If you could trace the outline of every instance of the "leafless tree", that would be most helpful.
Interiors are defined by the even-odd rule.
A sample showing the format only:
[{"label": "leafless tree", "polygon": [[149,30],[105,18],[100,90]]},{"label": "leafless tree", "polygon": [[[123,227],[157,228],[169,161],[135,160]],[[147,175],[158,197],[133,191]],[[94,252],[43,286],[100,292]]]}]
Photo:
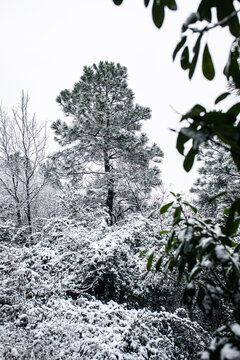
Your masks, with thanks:
[{"label": "leafless tree", "polygon": [[32,231],[32,204],[45,184],[45,178],[39,174],[39,169],[45,158],[46,142],[46,126],[37,124],[35,115],[30,116],[29,111],[29,95],[22,92],[21,100],[19,106],[13,109],[10,114],[5,110],[1,104],[0,109],[0,185],[12,200],[15,208],[15,214],[19,228],[23,224],[28,224],[30,234]]}]

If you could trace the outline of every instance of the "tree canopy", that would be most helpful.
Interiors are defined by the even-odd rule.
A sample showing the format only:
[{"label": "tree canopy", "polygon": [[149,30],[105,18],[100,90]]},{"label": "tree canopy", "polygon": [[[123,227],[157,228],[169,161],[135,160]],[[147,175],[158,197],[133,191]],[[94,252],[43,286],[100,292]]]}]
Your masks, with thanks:
[{"label": "tree canopy", "polygon": [[147,136],[141,132],[142,122],[149,119],[151,114],[150,109],[134,103],[134,94],[127,84],[127,69],[119,64],[108,62],[100,62],[98,66],[94,64],[92,67],[85,66],[81,78],[74,86],[73,91],[65,90],[56,98],[65,115],[71,119],[71,124],[58,120],[52,124],[57,140],[65,149],[54,156],[55,161],[61,162],[68,176],[76,183],[80,180],[90,183],[92,188],[98,189],[97,200],[107,208],[111,224],[128,209],[136,209],[141,211],[142,202],[150,193],[152,188],[160,184],[160,170],[154,163],[160,162],[163,154],[159,147],[155,144],[149,147]]}]

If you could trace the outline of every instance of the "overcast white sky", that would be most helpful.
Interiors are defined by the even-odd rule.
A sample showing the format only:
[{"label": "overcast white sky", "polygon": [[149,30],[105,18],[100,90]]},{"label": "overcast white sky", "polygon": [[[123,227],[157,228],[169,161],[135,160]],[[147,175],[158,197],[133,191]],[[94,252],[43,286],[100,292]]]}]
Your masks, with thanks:
[{"label": "overcast white sky", "polygon": [[164,182],[170,185],[171,191],[187,191],[196,175],[195,170],[186,175],[182,167],[183,158],[175,149],[176,135],[168,130],[169,126],[175,129],[180,117],[170,108],[170,104],[182,114],[197,103],[201,103],[210,109],[218,95],[226,90],[226,84],[222,72],[223,65],[227,60],[227,55],[232,39],[226,35],[224,30],[214,31],[208,38],[217,68],[216,78],[213,83],[205,80],[201,74],[200,67],[190,83],[185,72],[180,69],[179,60],[172,62],[172,52],[180,37],[181,24],[189,14],[197,8],[198,0],[182,0],[177,2],[183,7],[177,12],[167,12],[164,27],[159,31],[153,24],[151,17],[151,7],[145,8],[142,0],[125,0],[119,8],[110,0],[0,0],[0,43],[1,47],[0,66],[0,98],[3,104],[10,108],[18,103],[22,89],[28,91],[31,98],[31,108],[40,121],[46,121],[49,125],[49,137],[54,138],[50,128],[51,123],[58,118],[64,118],[55,100],[60,91],[66,88],[71,89],[81,76],[83,67],[104,60],[118,62],[128,68],[129,78],[129,85],[135,93],[136,102],[143,106],[149,106],[152,110],[152,117],[144,128],[151,141],[156,141],[165,154],[162,170]]}]

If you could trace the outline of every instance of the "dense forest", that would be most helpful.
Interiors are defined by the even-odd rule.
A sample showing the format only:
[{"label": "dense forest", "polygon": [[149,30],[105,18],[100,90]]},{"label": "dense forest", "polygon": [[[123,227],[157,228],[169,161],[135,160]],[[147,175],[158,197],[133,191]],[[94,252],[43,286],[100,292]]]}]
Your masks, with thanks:
[{"label": "dense forest", "polygon": [[[49,154],[47,150],[47,128],[29,110],[30,97],[27,92],[22,92],[19,104],[10,111],[0,104],[0,288],[0,359],[39,360],[75,359],[90,360],[159,360],[240,360],[240,282],[239,235],[240,213],[239,183],[240,157],[239,124],[240,102],[225,111],[209,111],[199,103],[181,117],[182,128],[177,133],[177,149],[184,157],[183,169],[190,171],[195,160],[199,163],[198,176],[187,198],[178,193],[167,193],[161,177],[161,164],[165,156],[160,147],[149,140],[143,129],[145,121],[151,121],[151,108],[140,106],[128,84],[128,72],[126,67],[118,63],[101,60],[98,64],[86,65],[72,89],[64,89],[56,98],[64,120],[58,119],[51,124],[52,133],[58,145],[58,150]],[[202,0],[196,12],[188,18],[182,29],[182,37],[173,54],[174,59],[182,48],[181,67],[192,77],[199,57],[202,56],[202,73],[209,81],[215,77],[214,64],[206,41],[203,53],[198,52],[205,33],[218,26],[227,27],[234,37],[225,71],[227,90],[216,99],[216,104],[231,95],[235,100],[239,98],[239,35],[238,10],[233,1],[224,0],[224,7],[217,1],[210,2]],[[165,9],[178,10],[174,0],[156,1],[152,5],[153,22],[159,29],[164,21]],[[188,43],[189,30],[196,35],[196,42],[191,52],[192,43]],[[211,14],[214,7],[217,11],[217,23],[213,23]],[[204,28],[191,28],[202,24],[208,23]],[[114,0],[115,5],[120,5],[124,0]],[[189,141],[191,146],[184,150]]]}]

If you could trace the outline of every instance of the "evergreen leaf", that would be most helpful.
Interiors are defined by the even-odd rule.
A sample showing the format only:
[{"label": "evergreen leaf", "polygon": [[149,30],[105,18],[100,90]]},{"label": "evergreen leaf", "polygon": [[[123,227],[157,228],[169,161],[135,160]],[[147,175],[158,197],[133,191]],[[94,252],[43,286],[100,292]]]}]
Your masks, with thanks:
[{"label": "evergreen leaf", "polygon": [[168,209],[172,206],[174,202],[169,202],[171,203],[168,203],[161,207],[160,211],[160,215],[161,215],[167,212]]},{"label": "evergreen leaf", "polygon": [[204,75],[208,80],[212,80],[214,78],[215,74],[214,66],[212,60],[207,43],[206,43],[203,54],[202,63],[202,70]]},{"label": "evergreen leaf", "polygon": [[155,0],[154,1],[152,9],[152,15],[153,21],[156,26],[156,27],[161,28],[161,27],[163,23],[165,14],[164,11],[164,3],[163,1]]},{"label": "evergreen leaf", "polygon": [[152,267],[153,257],[154,259],[154,253],[153,253],[149,255],[146,267],[148,272],[149,271],[150,271]]}]

